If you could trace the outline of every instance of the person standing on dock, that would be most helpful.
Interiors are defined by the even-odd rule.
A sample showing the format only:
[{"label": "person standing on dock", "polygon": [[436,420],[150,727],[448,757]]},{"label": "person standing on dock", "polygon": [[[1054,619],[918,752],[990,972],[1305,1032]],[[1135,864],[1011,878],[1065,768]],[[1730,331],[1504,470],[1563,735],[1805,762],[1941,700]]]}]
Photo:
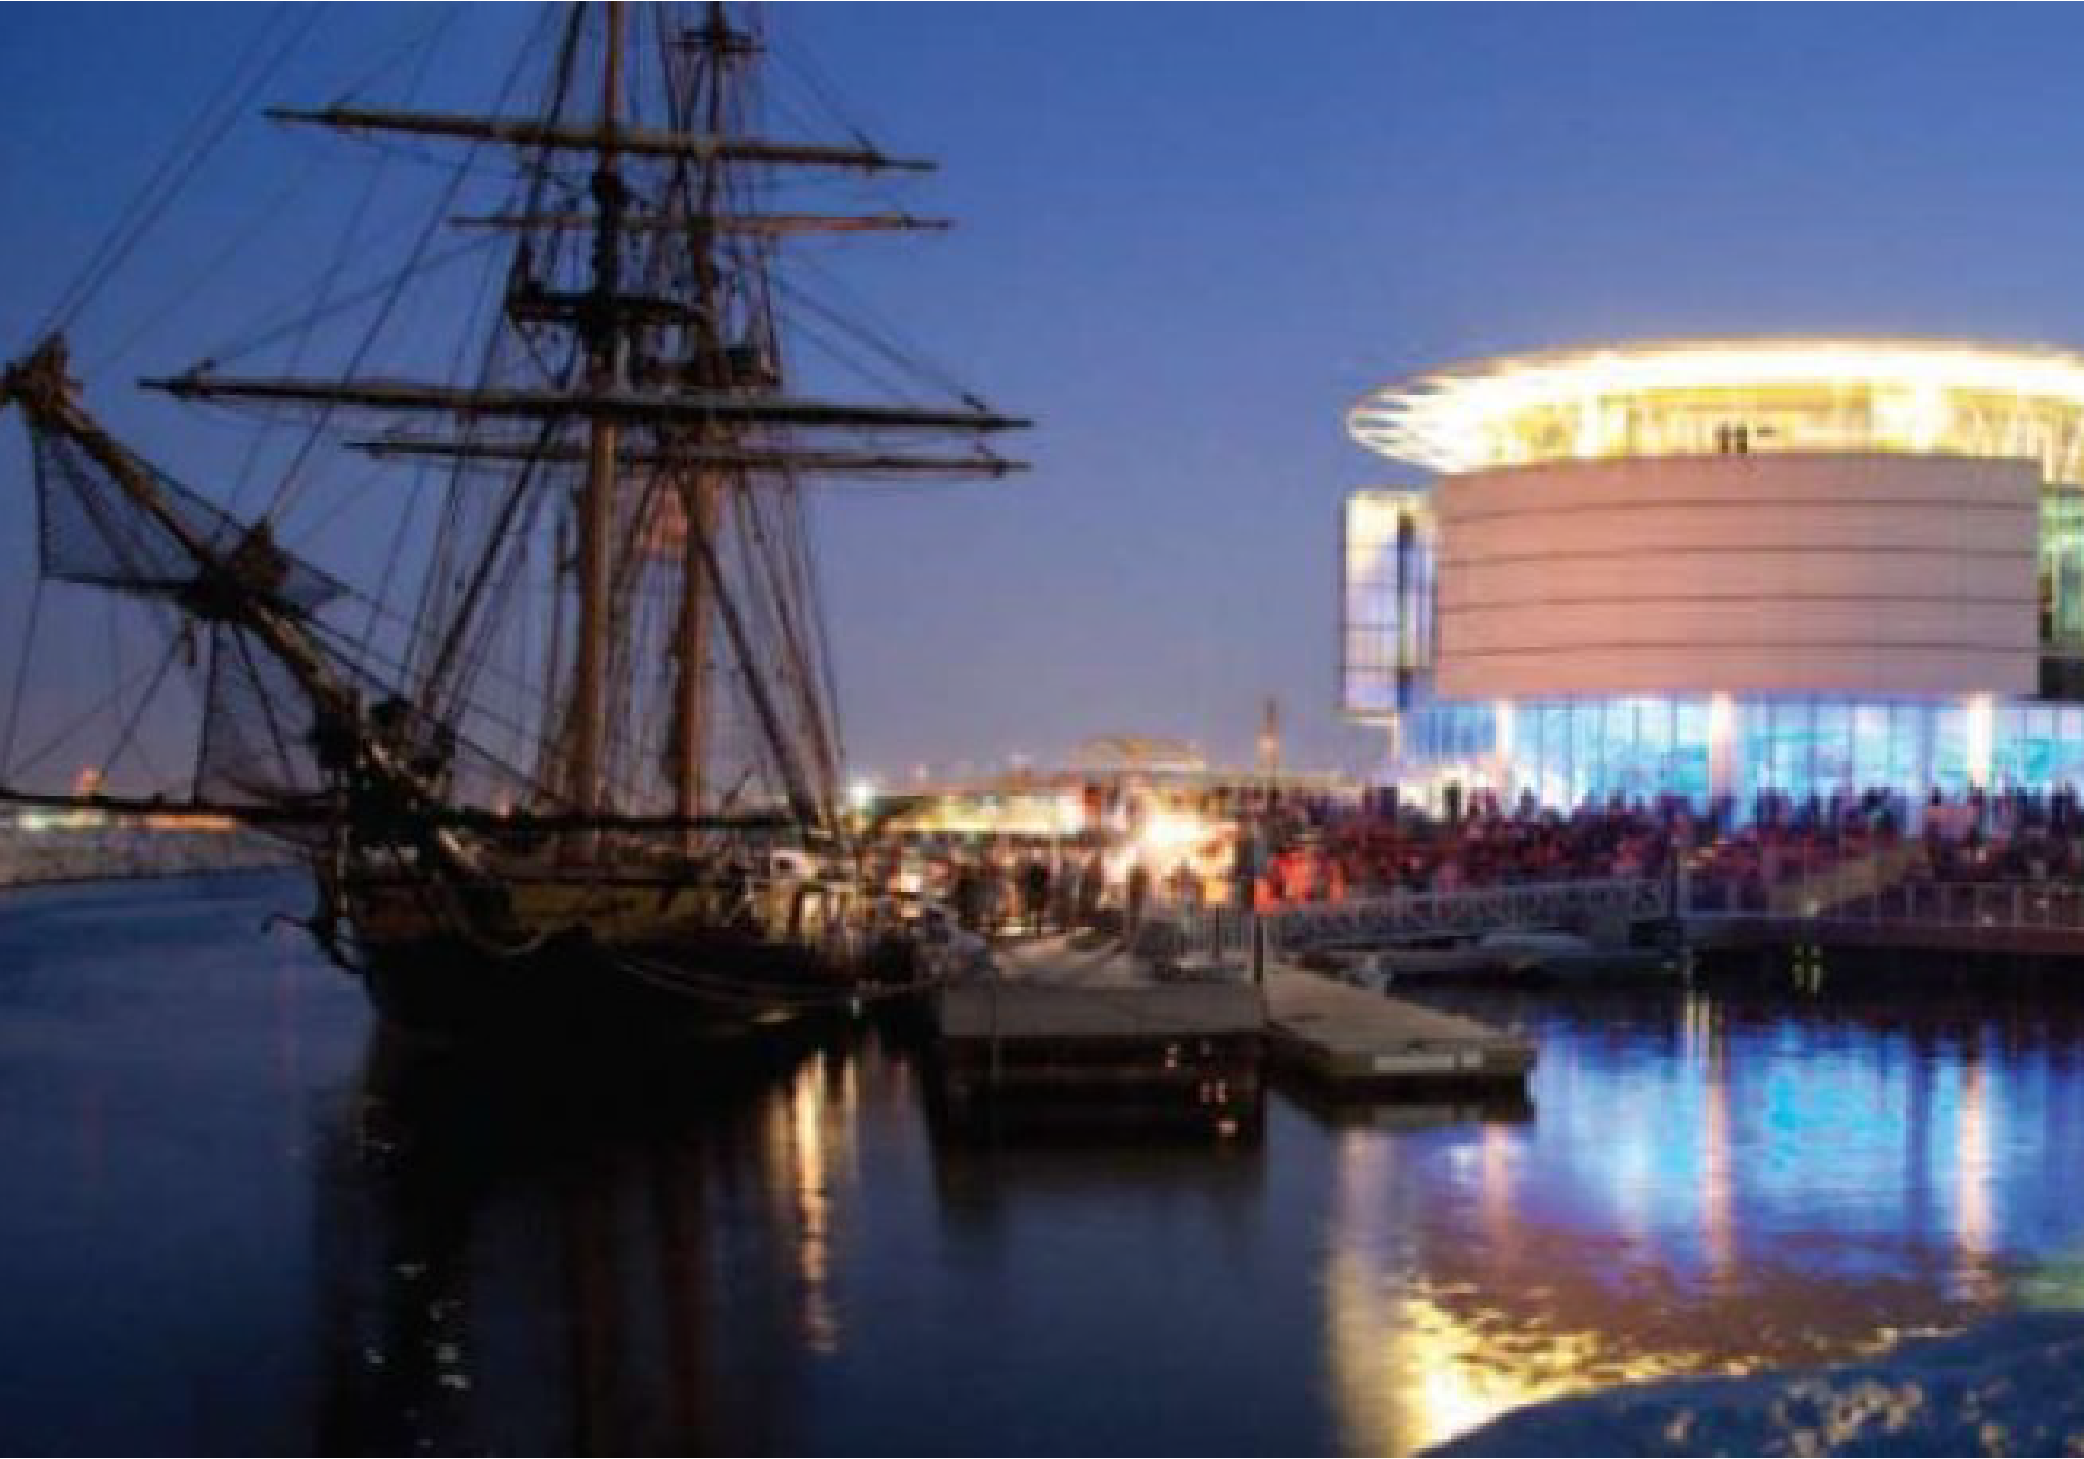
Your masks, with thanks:
[{"label": "person standing on dock", "polygon": [[1200,882],[1189,862],[1182,859],[1176,865],[1168,880],[1168,892],[1174,904],[1183,911],[1190,912],[1198,908]]},{"label": "person standing on dock", "polygon": [[1262,846],[1257,818],[1248,815],[1240,819],[1233,848],[1232,876],[1234,891],[1234,903],[1239,909],[1248,911],[1255,906],[1255,894],[1262,867]]},{"label": "person standing on dock", "polygon": [[1079,873],[1077,897],[1077,919],[1080,925],[1089,928],[1097,925],[1105,887],[1105,869],[1101,854],[1096,850],[1089,854]]},{"label": "person standing on dock", "polygon": [[1031,935],[1039,936],[1043,930],[1048,907],[1051,876],[1049,865],[1040,854],[1031,850],[1022,861],[1020,868],[1021,892],[1026,925]]},{"label": "person standing on dock", "polygon": [[953,876],[952,895],[958,922],[966,931],[980,931],[983,917],[983,884],[980,869],[970,857],[964,856],[958,860]]},{"label": "person standing on dock", "polygon": [[985,848],[981,859],[980,880],[981,931],[988,937],[1001,930],[1007,908],[1005,883],[1007,870],[996,845]]},{"label": "person standing on dock", "polygon": [[1051,919],[1059,932],[1068,933],[1076,929],[1080,880],[1077,867],[1069,854],[1059,851],[1053,859],[1051,883]]},{"label": "person standing on dock", "polygon": [[1140,859],[1131,865],[1126,882],[1126,923],[1124,937],[1126,943],[1133,946],[1142,921],[1150,890],[1151,874]]}]

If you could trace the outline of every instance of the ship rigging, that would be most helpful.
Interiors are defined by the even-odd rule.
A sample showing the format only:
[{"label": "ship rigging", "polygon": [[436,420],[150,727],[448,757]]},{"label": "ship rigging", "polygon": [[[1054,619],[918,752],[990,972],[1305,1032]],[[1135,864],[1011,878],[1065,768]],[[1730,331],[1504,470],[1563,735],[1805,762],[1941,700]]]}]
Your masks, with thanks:
[{"label": "ship rigging", "polygon": [[[487,1026],[650,1021],[664,992],[738,1023],[860,992],[852,966],[866,916],[838,809],[842,752],[807,513],[809,484],[828,479],[961,480],[1020,470],[988,442],[1025,423],[939,382],[882,341],[811,305],[781,268],[783,246],[820,234],[936,232],[946,224],[896,207],[818,212],[798,199],[805,178],[880,179],[929,169],[864,142],[777,137],[761,130],[763,37],[726,8],[572,6],[546,40],[539,106],[470,112],[340,102],[269,113],[280,124],[378,144],[457,149],[433,221],[411,231],[408,265],[357,291],[330,277],[302,326],[261,334],[290,345],[283,367],[244,371],[230,352],[143,381],[150,390],[294,435],[266,509],[241,516],[237,492],[188,486],[107,429],[73,376],[66,338],[54,331],[5,369],[0,395],[28,424],[35,467],[39,585],[84,586],[146,604],[167,645],[147,686],[123,705],[120,762],[177,664],[194,663],[201,714],[187,804],[229,811],[303,849],[320,892],[312,931],[401,1020],[459,1034]],[[354,587],[283,530],[293,507],[322,489],[322,461],[350,458],[410,472],[416,499],[397,518],[375,587]],[[416,296],[446,225],[491,241],[488,324],[435,356],[461,368],[446,375],[381,363],[400,326],[433,317]],[[807,320],[856,344],[900,391],[871,400],[801,385],[791,327]],[[355,306],[367,317],[334,371],[300,369],[317,326]],[[11,769],[20,681],[7,732],[6,792],[37,796]],[[486,159],[505,195],[482,196]]]}]

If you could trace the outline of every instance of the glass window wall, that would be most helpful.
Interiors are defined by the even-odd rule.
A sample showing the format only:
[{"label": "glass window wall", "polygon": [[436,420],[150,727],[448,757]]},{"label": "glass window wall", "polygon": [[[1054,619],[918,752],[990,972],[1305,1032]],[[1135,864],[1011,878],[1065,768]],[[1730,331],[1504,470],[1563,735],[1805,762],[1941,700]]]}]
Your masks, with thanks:
[{"label": "glass window wall", "polygon": [[1433,573],[1431,516],[1422,498],[1411,493],[1370,490],[1351,494],[1345,509],[1341,647],[1341,703],[1346,714],[1362,719],[1384,719],[1407,707],[1414,681],[1430,666],[1432,654]]},{"label": "glass window wall", "polygon": [[[1429,703],[1412,715],[1407,751],[1416,768],[1480,767],[1514,799],[1524,794],[1551,808],[1680,797],[1703,806],[1711,797],[1711,711],[1708,696],[1632,696],[1594,699],[1523,701],[1514,706],[1509,765],[1497,766],[1498,720],[1492,704]],[[1768,792],[1796,803],[1883,788],[1922,801],[1933,789],[1957,799],[1971,788],[1969,713],[1961,702],[1852,700],[1817,696],[1733,699],[1728,718],[1728,793],[1747,810]],[[1990,757],[1983,783],[1991,790],[2084,789],[2084,707],[2024,702],[1997,705],[1992,715]]]}]

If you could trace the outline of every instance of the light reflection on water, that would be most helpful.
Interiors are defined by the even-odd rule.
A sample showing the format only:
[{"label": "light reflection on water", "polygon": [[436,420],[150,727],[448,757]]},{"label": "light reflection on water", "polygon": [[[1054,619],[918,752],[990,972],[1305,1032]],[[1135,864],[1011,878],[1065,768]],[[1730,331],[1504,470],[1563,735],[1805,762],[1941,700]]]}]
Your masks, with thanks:
[{"label": "light reflection on water", "polygon": [[[2062,1191],[2084,1115],[2074,995],[2001,984],[1970,994],[1871,988],[1816,1002],[1750,990],[1510,1007],[1545,1037],[1535,1121],[1410,1142],[1350,1137],[1337,1146],[1338,1192],[1326,1259],[1330,1346],[1347,1448],[1399,1452],[1436,1442],[1526,1401],[1642,1378],[1844,1357],[2014,1305],[2084,1300],[2073,1279],[2084,1219]],[[1414,1166],[1412,1146],[1430,1143],[1432,1158]]]},{"label": "light reflection on water", "polygon": [[813,1353],[829,1354],[839,1347],[839,1320],[830,1293],[833,1181],[851,1188],[859,1174],[852,1164],[852,1127],[858,1116],[857,1064],[820,1052],[810,1057],[778,1091],[768,1121],[770,1188],[776,1207],[786,1209],[795,1238],[796,1259],[803,1290],[802,1342]]},{"label": "light reflection on water", "polygon": [[298,895],[281,884],[63,891],[0,900],[0,1272],[12,1313],[0,1329],[0,1446],[13,1448],[815,1451],[1410,1451],[1534,1398],[1640,1377],[1840,1357],[2011,1306],[2084,1301],[2084,1214],[2073,1176],[2084,1130],[2084,1000],[2044,987],[1838,989],[1813,999],[1783,986],[1486,1000],[1477,1011],[1530,1027],[1544,1040],[1532,1111],[1342,1110],[1275,1096],[1259,1144],[1115,1142],[990,1147],[935,1138],[921,1057],[904,1037],[856,1029],[639,1071],[501,1070],[431,1060],[370,1036],[358,992],[290,940],[257,937],[259,914]]}]

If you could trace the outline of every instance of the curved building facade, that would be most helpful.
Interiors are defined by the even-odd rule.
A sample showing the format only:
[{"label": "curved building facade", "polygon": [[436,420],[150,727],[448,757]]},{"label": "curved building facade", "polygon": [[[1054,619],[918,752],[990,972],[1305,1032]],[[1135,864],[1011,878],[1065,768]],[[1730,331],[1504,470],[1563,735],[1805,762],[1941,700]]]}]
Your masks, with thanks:
[{"label": "curved building facade", "polygon": [[[2084,707],[2068,705],[2084,666],[2084,356],[1939,342],[1769,340],[1678,342],[1499,360],[1450,369],[1369,395],[1348,418],[1360,443],[1436,474],[1428,492],[1358,492],[1348,506],[1344,662],[1348,711],[1392,723],[1400,779],[1457,781],[1556,804],[1611,797],[1805,795],[1888,787],[1903,793],[2084,783]],[[1394,661],[1394,693],[1366,675]],[[1394,563],[1367,548],[1394,538]]]}]

